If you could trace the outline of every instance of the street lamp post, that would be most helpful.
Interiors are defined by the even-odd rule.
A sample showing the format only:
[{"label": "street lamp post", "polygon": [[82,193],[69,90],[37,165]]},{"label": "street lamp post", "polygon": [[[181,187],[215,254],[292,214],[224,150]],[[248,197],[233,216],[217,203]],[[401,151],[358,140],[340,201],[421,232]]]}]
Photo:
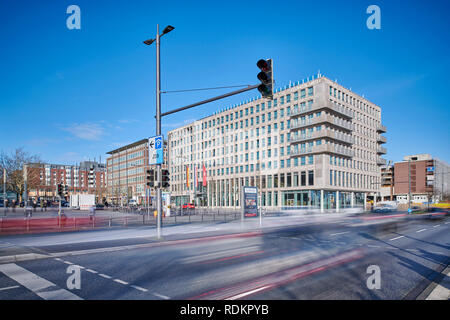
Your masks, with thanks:
[{"label": "street lamp post", "polygon": [[[156,134],[157,136],[161,135],[161,88],[160,65],[160,37],[174,29],[174,27],[169,25],[163,31],[160,36],[159,31],[159,24],[157,24],[157,28],[156,39],[152,39],[144,41],[144,44],[149,45],[156,41]],[[157,203],[157,238],[160,239],[161,237],[162,207],[162,203],[161,202],[162,198],[161,187],[161,164],[157,164],[157,185],[156,189]]]}]

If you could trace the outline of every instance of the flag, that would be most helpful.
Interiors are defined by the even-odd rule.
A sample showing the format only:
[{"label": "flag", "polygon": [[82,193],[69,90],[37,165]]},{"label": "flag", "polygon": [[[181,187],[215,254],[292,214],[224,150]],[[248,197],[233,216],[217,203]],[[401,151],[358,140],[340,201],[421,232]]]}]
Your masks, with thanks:
[{"label": "flag", "polygon": [[206,177],[206,168],[204,164],[203,165],[203,186],[205,187],[207,186]]},{"label": "flag", "polygon": [[188,190],[190,188],[189,179],[189,167],[190,166],[186,165],[186,182]]}]

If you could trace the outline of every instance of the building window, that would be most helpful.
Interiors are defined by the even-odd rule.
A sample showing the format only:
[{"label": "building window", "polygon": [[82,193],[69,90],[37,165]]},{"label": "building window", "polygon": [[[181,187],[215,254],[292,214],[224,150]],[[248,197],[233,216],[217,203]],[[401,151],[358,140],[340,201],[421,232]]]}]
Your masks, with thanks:
[{"label": "building window", "polygon": [[301,186],[306,186],[306,173],[307,172],[303,171],[302,170],[300,178]]},{"label": "building window", "polygon": [[313,184],[314,186],[314,171],[308,171],[308,185],[312,186]]}]

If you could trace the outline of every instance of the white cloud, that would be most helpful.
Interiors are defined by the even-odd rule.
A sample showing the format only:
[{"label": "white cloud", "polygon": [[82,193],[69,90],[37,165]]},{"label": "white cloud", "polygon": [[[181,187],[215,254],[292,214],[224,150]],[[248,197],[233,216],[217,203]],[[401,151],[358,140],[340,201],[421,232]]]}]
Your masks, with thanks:
[{"label": "white cloud", "polygon": [[74,137],[85,140],[96,141],[100,140],[105,133],[104,127],[97,123],[75,123],[60,129],[71,133]]}]

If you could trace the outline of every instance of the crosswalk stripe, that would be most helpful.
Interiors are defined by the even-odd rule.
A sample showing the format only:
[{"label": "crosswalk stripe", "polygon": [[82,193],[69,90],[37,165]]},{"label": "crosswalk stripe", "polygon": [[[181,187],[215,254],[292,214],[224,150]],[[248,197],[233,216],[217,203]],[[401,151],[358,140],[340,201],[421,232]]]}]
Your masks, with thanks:
[{"label": "crosswalk stripe", "polygon": [[46,300],[83,300],[80,297],[67,290],[59,288],[58,286],[51,282],[13,263],[6,264],[0,265],[0,271],[13,280],[17,282],[26,288],[32,291],[37,295]]}]

